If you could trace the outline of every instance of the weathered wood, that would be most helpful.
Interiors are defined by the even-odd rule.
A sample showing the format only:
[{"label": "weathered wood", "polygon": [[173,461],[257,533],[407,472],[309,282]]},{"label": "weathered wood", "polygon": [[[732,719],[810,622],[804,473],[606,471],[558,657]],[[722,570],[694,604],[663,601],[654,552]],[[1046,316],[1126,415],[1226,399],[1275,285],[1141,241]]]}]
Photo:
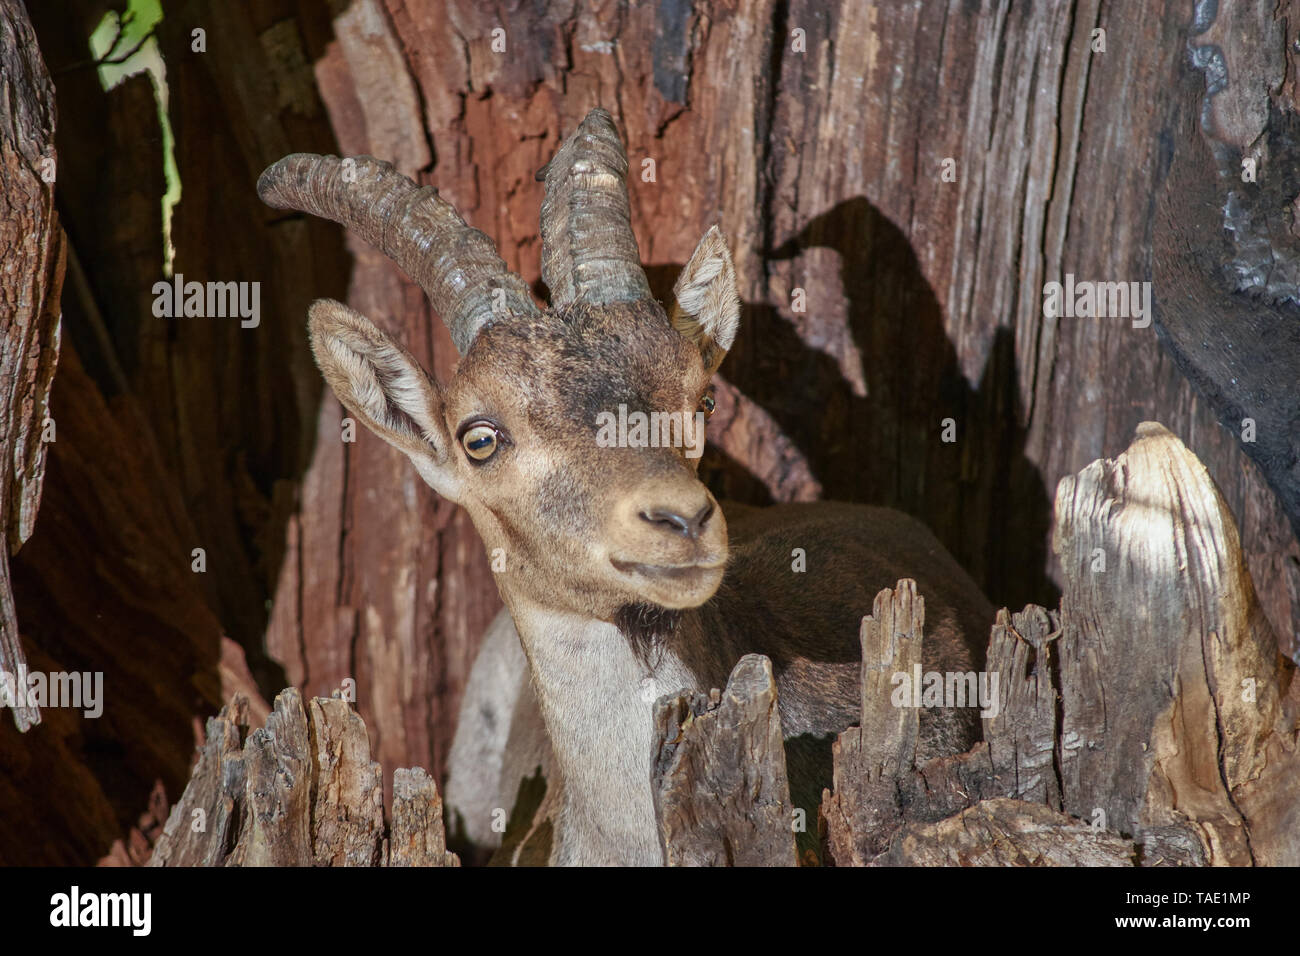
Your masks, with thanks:
[{"label": "weathered wood", "polygon": [[149,861],[150,866],[220,866],[235,844],[246,790],[246,772],[243,754],[243,733],[248,721],[246,699],[238,695],[216,717],[208,718],[204,743],[192,772],[191,783],[173,807]]},{"label": "weathered wood", "polygon": [[311,699],[305,709],[298,691],[291,688],[278,695],[265,726],[246,734],[247,702],[237,697],[208,723],[207,739],[186,790],[172,810],[149,865],[155,866],[458,866],[458,858],[446,850],[441,801],[431,778],[422,770],[399,770],[394,778],[394,806],[392,828],[385,827],[381,767],[371,760],[366,725],[348,703],[338,699]]},{"label": "weathered wood", "polygon": [[1065,812],[1087,818],[1102,810],[1110,828],[1141,841],[1146,828],[1191,826],[1210,864],[1300,864],[1300,748],[1296,748],[1299,697],[1294,665],[1281,655],[1244,566],[1236,524],[1205,468],[1179,440],[1157,423],[1144,423],[1129,449],[1116,459],[1096,462],[1059,485],[1054,547],[1066,576],[1061,612],[1059,762]]},{"label": "weathered wood", "polygon": [[[0,113],[0,259],[5,263],[0,278],[0,321],[4,327],[0,350],[0,462],[0,515],[4,516],[5,546],[0,552],[0,676],[12,694],[15,684],[25,685],[28,666],[20,641],[8,560],[31,535],[40,501],[46,454],[49,394],[58,360],[61,312],[59,304],[64,271],[65,243],[53,202],[56,173],[54,90],[21,0],[0,0],[0,99],[6,106]],[[29,704],[24,693],[5,700],[20,731],[40,722],[40,707]]]},{"label": "weathered wood", "polygon": [[[984,741],[967,754],[936,760],[918,769],[895,757],[906,744],[914,717],[864,702],[863,726],[844,732],[835,745],[835,785],[823,798],[829,857],[837,864],[1034,861],[1048,846],[1035,828],[1060,825],[1046,862],[1090,860],[1068,817],[1124,839],[1098,852],[1140,864],[1288,864],[1300,859],[1300,792],[1291,785],[1300,769],[1296,743],[1300,697],[1292,663],[1280,652],[1245,569],[1236,526],[1204,466],[1166,428],[1147,422],[1122,456],[1092,464],[1059,486],[1054,546],[1067,576],[1060,614],[1031,606],[1018,615],[1002,611],[992,630],[986,669],[1000,678],[996,714],[986,715]],[[883,661],[902,672],[908,643],[921,639],[914,589],[902,581],[896,590],[882,592],[863,628],[864,674]],[[1006,834],[1015,850],[1008,856],[975,854],[960,820],[986,835]],[[1050,817],[1033,810],[1025,821],[979,802],[1001,797],[1048,808]],[[886,621],[902,621],[903,641],[892,643]]]},{"label": "weathered wood", "polygon": [[402,867],[455,866],[459,863],[457,856],[447,851],[443,818],[443,804],[433,780],[423,768],[397,769],[394,776],[392,822],[384,856],[387,866]]},{"label": "weathered wood", "polygon": [[[1297,60],[1282,8],[1264,0],[1225,3],[1207,27],[1184,0],[1130,6],[1087,2],[882,4],[815,0],[486,7],[475,0],[368,0],[343,4],[191,0],[170,4],[161,28],[184,199],[175,219],[176,267],[190,278],[263,281],[261,327],[152,320],[149,283],[161,277],[159,134],[145,77],[104,94],[84,45],[108,0],[29,4],[45,58],[59,81],[59,212],[87,275],[65,326],[89,373],[89,388],[65,383],[42,520],[15,563],[15,603],[25,642],[47,647],[45,666],[117,672],[118,717],[98,728],[64,721],[38,746],[0,738],[1,779],[24,770],[55,781],[44,795],[0,780],[0,857],[18,862],[90,862],[141,813],[158,778],[179,787],[192,746],[191,715],[212,713],[233,689],[225,634],[245,649],[264,692],[292,683],[322,695],[353,678],[385,772],[415,762],[440,775],[472,654],[499,603],[478,540],[464,515],[434,497],[398,456],[364,434],[348,445],[304,349],[302,317],[311,295],[335,294],[384,323],[443,375],[455,361],[449,340],[415,288],[369,251],[355,249],[351,274],[338,229],[269,213],[252,194],[257,171],[291,149],[382,155],[438,185],[530,282],[538,277],[536,170],[591,106],[610,107],[630,140],[633,221],[654,291],[664,295],[699,234],[716,221],[729,233],[746,303],[740,338],[724,368],[704,471],[716,491],[750,502],[829,496],[896,505],[921,516],[1000,604],[1054,604],[1065,575],[1048,547],[1050,486],[1116,446],[1144,419],[1162,419],[1202,458],[1236,518],[1259,603],[1284,645],[1300,632],[1300,551],[1274,491],[1294,440],[1283,337],[1290,306],[1271,284],[1294,282],[1291,207]],[[1119,320],[1045,318],[1042,285],[1067,273],[1094,280],[1153,279],[1160,339]],[[157,747],[136,742],[153,692],[166,702]],[[1259,323],[1224,267],[1269,293]],[[184,558],[198,543],[223,572],[195,580]],[[1259,467],[1241,450],[1240,417],[1259,420]],[[35,847],[22,836],[34,825],[67,828],[69,839]],[[124,746],[128,757],[107,772],[86,754]],[[1227,85],[1205,88],[1212,48],[1221,52]],[[1261,159],[1259,184],[1239,184],[1241,157]],[[934,440],[947,416],[958,425],[958,443]],[[208,52],[190,50],[194,23],[208,30]],[[92,348],[95,310],[110,350]],[[1091,50],[1093,28],[1107,30],[1106,52]],[[956,182],[939,179],[944,158],[956,160]],[[646,158],[657,162],[654,182],[636,176]],[[495,27],[506,29],[506,52],[491,47]]]},{"label": "weathered wood", "polygon": [[264,727],[254,729],[246,738],[243,753],[245,778],[244,813],[238,841],[226,862],[239,866],[307,866],[313,863],[313,835],[311,831],[310,804],[312,757],[309,751],[307,721],[298,691],[290,689],[278,696]]},{"label": "weathered wood", "polygon": [[[1126,440],[1140,420],[1159,419],[1186,438],[1208,467],[1242,524],[1247,559],[1274,627],[1287,635],[1300,632],[1300,553],[1278,502],[1239,445],[1240,420],[1226,433],[1164,354],[1154,328],[1136,329],[1125,319],[1048,318],[1042,311],[1047,281],[1153,279],[1158,322],[1175,322],[1187,290],[1217,269],[1223,192],[1234,187],[1200,156],[1201,133],[1183,117],[1199,111],[1206,80],[1188,64],[1193,5],[1174,1],[1125,6],[1097,2],[864,4],[795,0],[782,11],[777,38],[805,30],[806,54],[777,44],[773,124],[766,136],[772,203],[768,231],[782,261],[762,262],[756,310],[765,321],[761,341],[739,337],[752,356],[733,355],[723,372],[790,432],[829,497],[861,495],[920,514],[1000,605],[1053,604],[1062,577],[1047,546],[1052,486]],[[1297,53],[1281,39],[1283,19],[1267,0],[1243,0],[1239,23],[1268,21],[1268,31],[1242,26],[1234,32],[1231,88],[1260,105],[1295,72]],[[1227,361],[1236,323],[1219,322],[1209,351],[1193,331],[1188,346],[1207,359]],[[1266,174],[1290,203],[1297,193],[1284,160]],[[1165,270],[1162,255],[1209,252],[1195,269]],[[946,447],[934,438],[946,414],[959,425],[958,443]],[[1165,171],[1187,153],[1193,174],[1174,184]],[[793,288],[806,292],[806,314],[790,309]],[[1290,393],[1274,375],[1270,392],[1281,407]],[[1165,227],[1171,243],[1153,251],[1152,231]],[[1248,49],[1266,35],[1270,54],[1252,58]],[[940,178],[947,158],[954,162],[955,182]],[[1153,199],[1180,198],[1157,216]],[[1197,302],[1210,326],[1221,312]],[[1105,52],[1094,51],[1096,28],[1104,31]],[[1289,248],[1285,225],[1270,232]],[[779,342],[788,359],[764,353]],[[1296,430],[1272,426],[1273,440]]]},{"label": "weathered wood", "polygon": [[937,823],[908,825],[897,834],[889,850],[871,863],[876,866],[1132,866],[1136,850],[1132,842],[1105,831],[1098,831],[1070,817],[1037,803],[1002,798],[987,800]]},{"label": "weathered wood", "polygon": [[656,748],[652,773],[652,787],[665,863],[671,866],[796,866],[795,833],[776,689],[769,659],[750,653],[737,662],[723,691],[706,694],[690,692],[662,698],[655,705]]},{"label": "weathered wood", "polygon": [[938,821],[986,797],[1005,795],[1005,786],[993,770],[985,742],[965,754],[931,760],[917,768],[916,745],[920,719],[919,706],[895,706],[895,674],[911,680],[914,669],[922,661],[924,601],[912,579],[902,579],[894,589],[883,589],[875,598],[871,615],[864,617],[860,631],[864,675],[862,723],[841,733],[833,745],[833,788],[824,791],[819,816],[826,835],[826,858],[835,865],[866,865],[886,850],[898,829],[908,820]]},{"label": "weathered wood", "polygon": [[319,866],[374,866],[379,858],[384,836],[384,792],[381,767],[369,759],[370,750],[364,722],[349,704],[340,699],[311,698],[307,705],[313,778],[311,820],[315,830],[312,836],[313,863]]},{"label": "weathered wood", "polygon": [[863,619],[860,632],[863,667],[862,715],[860,724],[841,733],[833,746],[834,776],[832,789],[824,792],[820,816],[826,823],[829,856],[839,865],[862,864],[885,850],[890,837],[903,820],[896,798],[899,780],[909,777],[914,769],[920,714],[915,708],[895,708],[891,703],[894,673],[910,674],[921,659],[925,603],[912,580],[902,580],[896,589],[884,589],[876,595],[871,614]]},{"label": "weathered wood", "polygon": [[914,766],[919,728],[919,710],[896,707],[891,702],[894,686],[893,675],[900,673],[911,675],[915,666],[921,664],[924,618],[924,598],[917,594],[915,580],[904,579],[893,592],[886,589],[877,594],[871,614],[863,619],[860,632],[860,643],[863,661],[860,728],[872,728],[872,732],[858,738],[861,758],[867,767],[880,768],[872,774],[891,777]]},{"label": "weathered wood", "polygon": [[1056,756],[1058,695],[1054,675],[1057,666],[1055,642],[1060,632],[1059,614],[1032,605],[1016,615],[1000,610],[992,631],[985,669],[1000,676],[997,715],[985,720],[984,729],[993,775],[1008,795],[1060,809],[1061,802],[1060,784],[1054,763]]}]

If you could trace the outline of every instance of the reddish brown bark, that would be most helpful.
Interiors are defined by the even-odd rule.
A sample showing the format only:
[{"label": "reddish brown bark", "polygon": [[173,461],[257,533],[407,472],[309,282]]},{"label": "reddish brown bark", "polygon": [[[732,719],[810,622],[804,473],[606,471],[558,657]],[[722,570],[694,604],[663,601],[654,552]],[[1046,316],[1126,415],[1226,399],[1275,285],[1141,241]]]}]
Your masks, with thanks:
[{"label": "reddish brown bark", "polygon": [[[161,277],[159,135],[147,82],[140,77],[105,95],[86,59],[86,38],[109,3],[82,0],[32,9],[60,107],[58,204],[85,281],[64,302],[69,340],[84,369],[53,390],[72,424],[50,454],[51,481],[32,540],[16,560],[18,624],[56,663],[102,669],[125,682],[136,662],[168,714],[165,746],[138,739],[146,700],[102,733],[128,754],[129,786],[85,754],[59,757],[103,794],[89,811],[41,794],[8,793],[0,819],[43,819],[71,834],[54,858],[91,860],[137,819],[157,778],[176,799],[194,741],[189,714],[211,715],[233,680],[224,649],[242,648],[263,694],[294,683],[309,697],[352,681],[386,780],[397,766],[427,766],[440,782],[460,696],[482,630],[500,606],[481,546],[465,515],[430,492],[401,457],[365,432],[341,442],[341,411],[312,368],[303,333],[307,304],[318,295],[346,298],[447,377],[457,359],[446,332],[416,289],[374,250],[345,242],[339,227],[271,211],[255,198],[256,174],[287,152],[370,153],[439,188],[530,283],[538,283],[538,169],[590,107],[610,109],[627,136],[633,223],[653,290],[663,296],[705,228],[718,222],[731,240],[745,305],[740,336],[724,367],[705,472],[717,492],[749,502],[831,497],[894,505],[922,517],[1000,604],[1055,606],[1060,575],[1047,544],[1055,482],[1124,447],[1139,421],[1161,420],[1205,462],[1237,521],[1261,606],[1280,636],[1300,631],[1300,552],[1278,497],[1150,330],[1114,320],[1044,320],[1042,283],[1069,273],[1098,280],[1155,279],[1155,300],[1177,313],[1192,269],[1170,253],[1222,228],[1183,213],[1222,207],[1217,161],[1196,122],[1206,84],[1188,62],[1190,9],[1173,0],[1127,9],[1085,0],[1030,4],[871,4],[790,0],[485,5],[471,0],[169,2],[160,29],[183,194],[174,222],[176,270],[195,280],[261,281],[262,324],[153,318],[151,285]],[[1295,67],[1288,8],[1257,2],[1258,30],[1224,33],[1234,117],[1272,108],[1289,123]],[[1236,35],[1262,37],[1268,56],[1232,46]],[[191,548],[206,548],[209,572],[189,572]],[[67,548],[86,556],[78,571],[56,564]],[[1089,49],[1095,26],[1109,31],[1106,53]],[[1200,292],[1188,298],[1208,315],[1220,300]],[[958,441],[940,441],[944,418],[954,419]],[[192,51],[194,28],[206,30],[207,52]],[[955,159],[956,182],[941,179],[943,159]]]},{"label": "reddish brown bark", "polygon": [[[10,578],[9,555],[18,550],[31,534],[40,501],[46,454],[48,400],[59,352],[59,298],[63,280],[65,247],[53,201],[57,167],[53,87],[36,50],[34,33],[19,0],[5,0],[0,6],[0,94],[7,108],[0,121],[0,254],[6,266],[0,281],[0,314],[3,318],[3,340],[0,346],[0,459],[13,465],[0,470],[0,513],[5,516],[5,547],[0,555],[0,675],[24,675],[28,665],[21,647]],[[8,701],[17,727],[23,731],[40,722],[40,708],[19,695]]]}]

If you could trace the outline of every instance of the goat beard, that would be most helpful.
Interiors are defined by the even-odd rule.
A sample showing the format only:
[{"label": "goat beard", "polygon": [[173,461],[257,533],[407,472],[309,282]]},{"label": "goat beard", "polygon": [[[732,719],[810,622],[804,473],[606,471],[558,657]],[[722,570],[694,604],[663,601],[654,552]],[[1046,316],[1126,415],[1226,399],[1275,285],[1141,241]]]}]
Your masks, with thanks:
[{"label": "goat beard", "polygon": [[615,614],[614,623],[627,639],[638,661],[652,671],[659,664],[666,641],[674,634],[683,614],[682,610],[672,609],[649,603],[630,603],[620,607]]}]

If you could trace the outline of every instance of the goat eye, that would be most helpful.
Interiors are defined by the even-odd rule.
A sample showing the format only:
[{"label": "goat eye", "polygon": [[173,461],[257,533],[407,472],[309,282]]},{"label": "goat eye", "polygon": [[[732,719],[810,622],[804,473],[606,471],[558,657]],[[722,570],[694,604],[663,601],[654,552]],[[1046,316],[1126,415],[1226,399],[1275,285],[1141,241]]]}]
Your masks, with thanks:
[{"label": "goat eye", "polygon": [[479,461],[485,461],[494,455],[499,445],[499,437],[496,429],[488,425],[476,425],[467,430],[463,435],[461,441],[468,456],[472,459]]},{"label": "goat eye", "polygon": [[701,400],[699,408],[704,412],[706,418],[712,415],[716,407],[716,402],[712,394],[706,394]]}]

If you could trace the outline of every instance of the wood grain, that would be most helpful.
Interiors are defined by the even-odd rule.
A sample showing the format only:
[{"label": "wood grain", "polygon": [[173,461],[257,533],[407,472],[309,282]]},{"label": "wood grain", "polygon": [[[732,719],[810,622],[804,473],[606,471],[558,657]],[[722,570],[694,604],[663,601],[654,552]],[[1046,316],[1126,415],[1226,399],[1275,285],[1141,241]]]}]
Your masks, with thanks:
[{"label": "wood grain", "polygon": [[[632,221],[653,292],[664,297],[700,235],[717,222],[731,241],[744,304],[740,337],[723,367],[703,473],[716,494],[751,503],[829,497],[897,506],[922,518],[1000,605],[1056,607],[1069,577],[1051,544],[1051,495],[1059,480],[1122,450],[1141,421],[1162,421],[1204,464],[1235,521],[1259,608],[1289,655],[1300,630],[1300,560],[1284,467],[1296,440],[1287,302],[1274,286],[1292,281],[1296,67],[1294,3],[1225,3],[1214,22],[1194,26],[1191,4],[1169,0],[1129,7],[1084,0],[864,4],[842,0],[483,5],[472,0],[361,0],[342,2],[177,0],[159,27],[183,198],[174,218],[175,269],[195,280],[262,281],[262,325],[153,319],[150,286],[161,277],[161,137],[149,82],[140,76],[106,94],[86,62],[86,38],[111,4],[104,0],[29,5],[39,44],[14,42],[5,82],[39,98],[25,152],[6,153],[5,191],[17,189],[28,223],[5,237],[27,265],[7,350],[0,399],[14,478],[0,482],[9,545],[31,534],[13,562],[13,613],[0,568],[0,664],[105,670],[122,690],[112,720],[35,745],[0,736],[6,770],[44,768],[64,781],[54,796],[0,787],[1,856],[20,862],[93,861],[137,824],[160,780],[172,800],[186,777],[199,723],[239,689],[268,698],[288,683],[322,697],[352,680],[383,771],[421,765],[439,781],[477,642],[500,605],[481,544],[464,513],[431,494],[399,456],[366,433],[342,442],[342,414],[309,361],[303,319],[313,297],[341,297],[401,338],[442,379],[455,370],[452,342],[418,290],[375,251],[347,244],[338,228],[267,210],[252,189],[261,168],[290,151],[377,154],[441,189],[540,294],[537,170],[592,106],[610,109],[628,142]],[[1042,285],[1070,273],[1086,279],[1152,281],[1157,321],[1147,330],[1114,320],[1044,317]],[[52,195],[68,239],[67,343],[83,371],[61,377],[50,398],[59,424],[39,519],[32,525],[42,466],[34,436],[53,358],[61,256]],[[1052,728],[1031,722],[985,757],[1030,779]],[[69,833],[59,848],[31,847],[21,834],[36,822]],[[1219,49],[1228,81],[1207,95],[1206,52]],[[59,162],[54,190],[31,173],[54,144]],[[1239,160],[1260,159],[1260,183],[1240,186]],[[201,545],[214,573],[192,575],[188,555]],[[0,23],[16,39],[17,0],[5,0]],[[1257,419],[1259,441],[1242,446],[1241,418]],[[190,49],[194,23],[208,30],[208,53]],[[165,732],[144,742],[140,727],[152,718]],[[1029,789],[1051,802],[1050,774]],[[949,417],[958,441],[939,439]]]},{"label": "wood grain", "polygon": [[[49,394],[58,360],[60,336],[60,297],[64,271],[65,243],[53,202],[57,165],[53,85],[38,52],[34,32],[20,0],[5,0],[0,6],[0,95],[6,105],[0,124],[0,253],[5,265],[0,281],[0,317],[4,317],[0,352],[0,459],[12,465],[0,470],[0,512],[5,518],[5,549],[0,555],[0,670],[11,685],[24,689],[28,667],[20,641],[8,560],[31,535],[40,501],[45,464]],[[40,722],[40,707],[28,703],[24,692],[7,701],[18,729],[25,730]]]},{"label": "wood grain", "polygon": [[264,727],[248,728],[247,702],[238,696],[207,724],[206,741],[185,792],[173,808],[149,864],[153,866],[459,866],[458,857],[446,852],[440,798],[433,782],[423,770],[400,770],[394,780],[395,806],[391,828],[385,824],[381,768],[371,760],[366,725],[343,700],[315,698],[305,702],[294,688],[279,694]]}]

